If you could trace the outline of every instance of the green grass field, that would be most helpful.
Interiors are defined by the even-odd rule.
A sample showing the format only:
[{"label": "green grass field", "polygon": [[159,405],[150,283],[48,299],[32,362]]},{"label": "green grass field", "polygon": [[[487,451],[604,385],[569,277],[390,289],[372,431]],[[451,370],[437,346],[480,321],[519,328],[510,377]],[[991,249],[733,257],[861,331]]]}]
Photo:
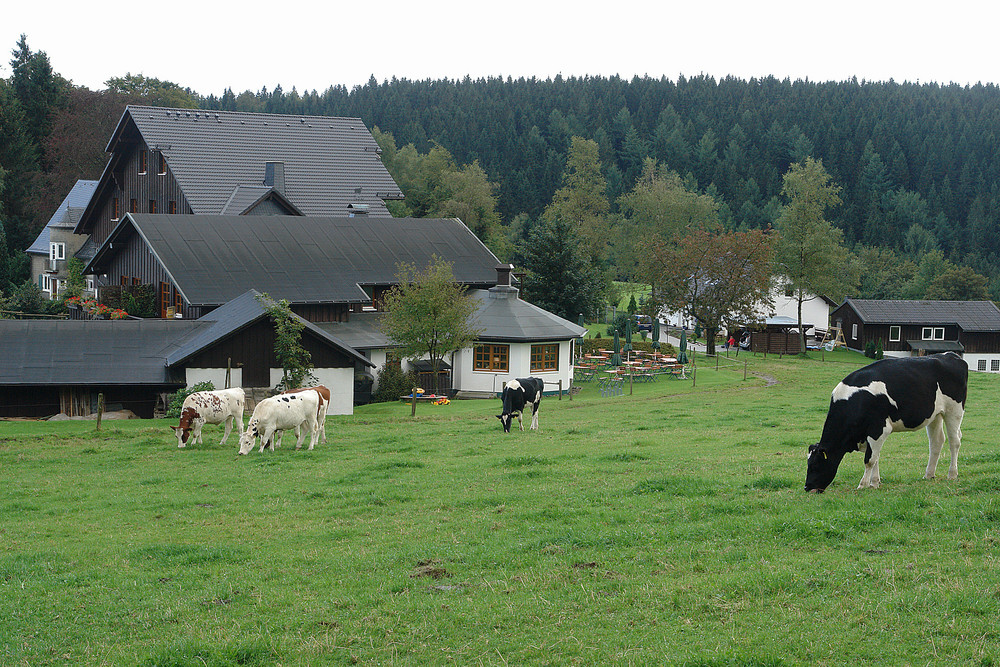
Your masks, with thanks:
[{"label": "green grass field", "polygon": [[[1000,657],[1000,531],[1000,456],[995,427],[1000,377],[972,373],[958,481],[922,479],[928,447],[924,433],[893,434],[883,452],[881,490],[856,492],[863,456],[851,453],[827,494],[804,493],[805,445],[818,440],[832,387],[864,358],[838,352],[821,361],[740,356],[740,366],[716,371],[703,362],[695,389],[681,380],[634,386],[632,396],[601,398],[591,385],[571,400],[544,399],[538,432],[501,433],[497,401],[456,401],[447,406],[420,405],[415,420],[404,403],[379,404],[327,421],[328,443],[311,452],[283,449],[238,458],[235,437],[220,448],[221,428],[205,427],[206,446],[178,449],[165,421],[94,422],[0,422],[0,665],[637,664],[717,665],[992,664]],[[743,382],[742,362],[748,358],[751,378]]]}]

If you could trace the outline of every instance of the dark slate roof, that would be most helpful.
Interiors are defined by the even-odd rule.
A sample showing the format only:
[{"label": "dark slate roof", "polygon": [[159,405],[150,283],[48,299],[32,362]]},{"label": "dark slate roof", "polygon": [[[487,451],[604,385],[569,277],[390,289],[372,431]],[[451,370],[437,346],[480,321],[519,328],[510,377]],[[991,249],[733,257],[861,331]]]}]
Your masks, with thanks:
[{"label": "dark slate roof", "polygon": [[75,227],[83,210],[88,204],[98,185],[98,181],[86,180],[78,180],[51,217],[31,246],[27,249],[27,253],[48,255],[49,251],[50,227]]},{"label": "dark slate roof", "polygon": [[[197,215],[217,215],[225,212],[235,190],[241,186],[260,186],[264,184],[266,163],[275,162],[284,164],[284,197],[305,214],[313,216],[346,215],[348,203],[363,202],[370,205],[370,216],[390,217],[383,200],[403,198],[401,191],[381,162],[378,146],[364,123],[358,118],[284,115],[223,111],[205,111],[128,105],[106,149],[112,153],[134,125],[149,147],[162,152],[169,171],[179,184],[193,213]],[[102,181],[108,179],[114,167],[114,158],[105,170]],[[88,230],[77,228],[79,234]]]},{"label": "dark slate roof", "polygon": [[958,341],[939,341],[917,340],[907,340],[908,345],[914,350],[922,350],[929,353],[937,353],[951,351],[960,353],[964,353],[965,349],[963,344]]},{"label": "dark slate roof", "polygon": [[586,329],[541,308],[520,299],[516,288],[504,286],[497,286],[489,290],[470,290],[470,295],[480,303],[475,318],[475,325],[483,330],[480,340],[521,342],[553,340],[566,340],[582,336],[586,333]]},{"label": "dark slate roof", "polygon": [[378,325],[383,313],[371,312],[351,313],[349,322],[317,322],[315,325],[356,349],[379,349],[393,346],[389,341],[386,335],[382,333]]},{"label": "dark slate roof", "polygon": [[865,324],[916,325],[958,325],[962,330],[970,332],[983,332],[1000,331],[1000,309],[991,301],[943,301],[921,300],[873,300],[849,299],[844,303],[856,311]]},{"label": "dark slate roof", "polygon": [[176,341],[206,327],[205,323],[186,321],[129,319],[120,321],[60,320],[0,320],[0,338],[3,342],[3,353],[0,357],[0,385],[103,385],[107,384],[146,385],[178,384],[170,380],[165,359],[176,346]]},{"label": "dark slate roof", "polygon": [[[222,339],[252,324],[267,315],[257,298],[261,294],[255,290],[250,290],[196,321],[208,325],[191,332],[166,358],[167,365],[173,366],[181,363]],[[341,350],[349,356],[368,365],[372,365],[366,358],[342,340],[293,313],[295,318],[320,339]]]},{"label": "dark slate roof", "polygon": [[[530,342],[566,340],[584,335],[586,329],[518,298],[516,288],[495,287],[488,290],[474,289],[467,292],[476,302],[475,326],[482,328],[481,340],[504,342]],[[334,334],[357,349],[374,349],[392,347],[392,342],[377,328],[382,313],[369,312],[358,314],[351,314],[349,322],[316,323],[318,327]]]},{"label": "dark slate roof", "polygon": [[196,306],[221,305],[252,289],[295,303],[369,303],[371,298],[360,285],[395,285],[399,262],[426,268],[434,254],[452,263],[456,281],[473,286],[495,285],[497,259],[459,219],[372,218],[312,218],[293,216],[219,216],[128,214],[102,246],[84,272],[106,274],[105,265],[129,235],[139,233],[187,302]]}]

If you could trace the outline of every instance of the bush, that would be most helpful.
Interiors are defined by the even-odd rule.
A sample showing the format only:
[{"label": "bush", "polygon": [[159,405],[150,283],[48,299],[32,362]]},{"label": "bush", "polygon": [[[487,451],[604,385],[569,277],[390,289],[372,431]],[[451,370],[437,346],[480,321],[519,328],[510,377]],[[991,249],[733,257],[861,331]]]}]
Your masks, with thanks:
[{"label": "bush", "polygon": [[215,390],[214,384],[210,381],[206,381],[195,384],[191,387],[182,389],[170,395],[168,402],[168,408],[165,416],[172,418],[179,418],[184,400],[191,394],[200,391],[211,391]]},{"label": "bush", "polygon": [[401,363],[398,358],[390,356],[378,373],[377,382],[378,386],[372,400],[374,402],[385,402],[399,400],[400,396],[410,393],[417,382],[416,375],[412,372],[404,373],[401,368]]},{"label": "bush", "polygon": [[876,358],[876,345],[875,341],[869,341],[865,344],[864,355],[869,358],[874,359]]}]

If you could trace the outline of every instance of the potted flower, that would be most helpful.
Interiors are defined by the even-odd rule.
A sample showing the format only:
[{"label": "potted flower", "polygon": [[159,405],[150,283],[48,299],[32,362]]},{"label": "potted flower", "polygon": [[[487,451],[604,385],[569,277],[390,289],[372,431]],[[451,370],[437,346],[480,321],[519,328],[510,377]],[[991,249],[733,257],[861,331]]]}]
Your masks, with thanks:
[{"label": "potted flower", "polygon": [[113,320],[122,320],[128,318],[128,313],[124,310],[119,308],[110,311],[109,317]]}]

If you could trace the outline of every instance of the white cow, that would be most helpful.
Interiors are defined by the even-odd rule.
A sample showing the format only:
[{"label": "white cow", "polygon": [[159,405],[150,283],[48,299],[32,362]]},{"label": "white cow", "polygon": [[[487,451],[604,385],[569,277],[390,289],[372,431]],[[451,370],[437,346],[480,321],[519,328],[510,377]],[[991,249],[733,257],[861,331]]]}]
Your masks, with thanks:
[{"label": "white cow", "polygon": [[257,404],[249,421],[246,431],[240,436],[239,453],[243,455],[249,453],[256,443],[256,438],[260,438],[260,453],[269,445],[273,451],[274,447],[272,439],[276,430],[289,430],[303,427],[297,439],[296,449],[300,449],[306,432],[310,434],[309,451],[314,448],[318,436],[317,417],[319,402],[319,393],[311,391],[290,394],[280,394],[263,400]]},{"label": "white cow", "polygon": [[[285,390],[282,394],[289,394],[307,391],[313,391],[317,393],[319,398],[319,403],[317,413],[317,427],[319,430],[319,442],[326,444],[326,433],[325,429],[326,419],[326,415],[331,396],[329,388],[323,385]],[[276,442],[273,444],[277,447],[281,446],[283,435],[283,431],[280,430],[276,432]],[[296,438],[299,438],[299,429],[296,427]]]},{"label": "white cow", "polygon": [[191,434],[195,444],[202,443],[202,429],[205,424],[225,424],[225,431],[220,444],[224,444],[230,435],[234,421],[238,426],[239,435],[244,434],[243,419],[245,396],[243,389],[238,387],[223,390],[195,392],[189,395],[182,404],[179,425],[171,428],[176,435],[179,448],[184,448]]}]

